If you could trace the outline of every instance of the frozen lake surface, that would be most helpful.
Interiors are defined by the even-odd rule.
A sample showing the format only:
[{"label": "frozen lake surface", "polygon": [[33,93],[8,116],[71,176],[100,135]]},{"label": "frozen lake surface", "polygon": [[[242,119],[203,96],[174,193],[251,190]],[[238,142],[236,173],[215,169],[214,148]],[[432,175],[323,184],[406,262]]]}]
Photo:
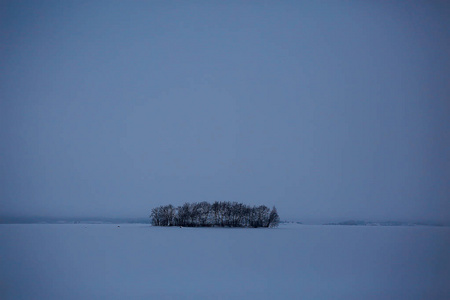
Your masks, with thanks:
[{"label": "frozen lake surface", "polygon": [[0,299],[7,299],[376,299],[450,299],[450,227],[387,227],[282,225],[276,229],[182,228],[151,227],[144,224],[122,225],[88,225],[84,224],[62,225],[35,224],[31,225],[0,225]]}]

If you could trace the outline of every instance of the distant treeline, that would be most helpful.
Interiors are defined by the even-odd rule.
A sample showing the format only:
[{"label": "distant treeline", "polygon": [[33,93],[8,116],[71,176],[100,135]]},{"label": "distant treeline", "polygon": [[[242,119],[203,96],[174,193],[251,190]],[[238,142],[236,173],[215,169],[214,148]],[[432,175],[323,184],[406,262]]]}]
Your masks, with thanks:
[{"label": "distant treeline", "polygon": [[136,218],[114,217],[55,217],[25,216],[0,216],[0,224],[128,224],[143,224],[148,223],[148,218]]},{"label": "distant treeline", "polygon": [[441,223],[435,222],[409,222],[391,221],[373,222],[357,220],[348,220],[346,221],[334,223],[327,223],[323,225],[345,225],[364,226],[445,226]]},{"label": "distant treeline", "polygon": [[216,202],[212,204],[205,202],[184,203],[184,205],[176,207],[169,205],[157,207],[152,209],[150,217],[153,226],[175,226],[198,227],[211,227],[215,226],[222,227],[274,227],[278,226],[280,219],[275,206],[271,210],[265,206],[249,206],[241,203],[233,202]]}]

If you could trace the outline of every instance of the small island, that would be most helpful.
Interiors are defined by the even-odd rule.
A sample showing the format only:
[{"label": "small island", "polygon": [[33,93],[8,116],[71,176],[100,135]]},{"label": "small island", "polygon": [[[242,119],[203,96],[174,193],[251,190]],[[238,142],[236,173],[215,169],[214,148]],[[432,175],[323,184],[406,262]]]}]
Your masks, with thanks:
[{"label": "small island", "polygon": [[280,221],[275,205],[271,210],[266,206],[251,206],[235,202],[215,202],[212,204],[205,202],[184,203],[184,205],[176,207],[172,205],[160,206],[152,209],[150,216],[152,226],[169,226],[192,227],[248,227],[252,228],[265,227],[277,227]]}]

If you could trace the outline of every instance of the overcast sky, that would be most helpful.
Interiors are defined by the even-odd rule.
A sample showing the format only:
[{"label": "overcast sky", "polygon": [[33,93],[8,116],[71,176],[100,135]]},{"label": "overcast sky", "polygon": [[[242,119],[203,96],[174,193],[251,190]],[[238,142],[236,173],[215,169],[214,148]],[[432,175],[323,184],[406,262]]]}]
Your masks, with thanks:
[{"label": "overcast sky", "polygon": [[450,5],[443,1],[118,1],[1,1],[0,10],[0,215],[146,217],[154,206],[197,201],[236,201],[277,207],[282,219],[312,220],[317,219],[425,220],[450,221]]}]

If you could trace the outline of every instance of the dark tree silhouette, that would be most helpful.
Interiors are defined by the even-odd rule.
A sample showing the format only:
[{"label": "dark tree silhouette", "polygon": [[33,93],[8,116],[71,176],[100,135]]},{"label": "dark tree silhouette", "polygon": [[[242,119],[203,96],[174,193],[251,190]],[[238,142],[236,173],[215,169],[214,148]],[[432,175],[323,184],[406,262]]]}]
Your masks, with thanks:
[{"label": "dark tree silhouette", "polygon": [[152,225],[155,226],[175,226],[198,227],[209,227],[213,226],[224,227],[277,227],[280,220],[275,205],[271,210],[264,205],[251,207],[242,203],[232,202],[215,202],[212,204],[205,202],[186,203],[181,206],[175,207],[171,205],[162,206],[152,209],[150,216]]},{"label": "dark tree silhouette", "polygon": [[273,206],[272,210],[269,215],[269,218],[268,227],[277,227],[279,225],[280,219],[275,206]]}]

